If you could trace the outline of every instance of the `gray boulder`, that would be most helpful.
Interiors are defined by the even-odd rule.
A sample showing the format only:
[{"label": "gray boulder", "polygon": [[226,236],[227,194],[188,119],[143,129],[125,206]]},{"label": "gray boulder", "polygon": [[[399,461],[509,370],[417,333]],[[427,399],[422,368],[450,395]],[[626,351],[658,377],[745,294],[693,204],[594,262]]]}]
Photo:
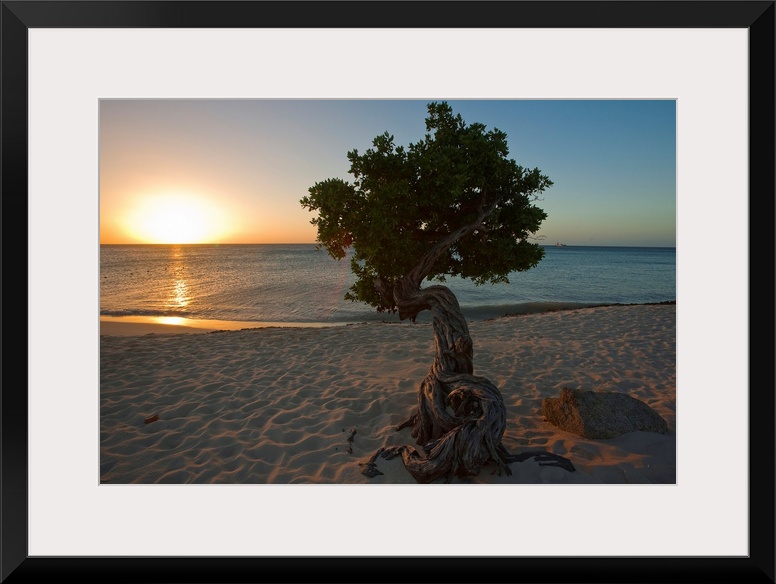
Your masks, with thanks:
[{"label": "gray boulder", "polygon": [[649,406],[643,402],[624,393],[587,391],[575,389],[563,388],[558,398],[545,398],[542,403],[542,413],[550,423],[564,430],[586,438],[597,439],[615,438],[629,432],[640,431],[667,433],[667,422]]}]

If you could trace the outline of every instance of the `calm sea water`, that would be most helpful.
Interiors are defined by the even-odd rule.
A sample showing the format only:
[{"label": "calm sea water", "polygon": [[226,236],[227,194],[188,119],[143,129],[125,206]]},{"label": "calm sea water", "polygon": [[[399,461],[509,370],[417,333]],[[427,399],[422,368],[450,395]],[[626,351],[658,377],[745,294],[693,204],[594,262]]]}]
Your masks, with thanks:
[{"label": "calm sea water", "polygon": [[[347,260],[335,261],[311,244],[296,245],[102,245],[100,252],[100,314],[108,316],[158,316],[254,322],[313,323],[340,323],[388,320],[398,322],[398,316],[379,314],[369,306],[344,300],[343,296],[353,280]],[[548,246],[544,258],[535,269],[510,275],[510,284],[476,286],[465,280],[450,278],[446,283],[456,294],[466,316],[471,319],[484,319],[511,313],[530,312],[573,306],[676,301],[676,248]]]}]

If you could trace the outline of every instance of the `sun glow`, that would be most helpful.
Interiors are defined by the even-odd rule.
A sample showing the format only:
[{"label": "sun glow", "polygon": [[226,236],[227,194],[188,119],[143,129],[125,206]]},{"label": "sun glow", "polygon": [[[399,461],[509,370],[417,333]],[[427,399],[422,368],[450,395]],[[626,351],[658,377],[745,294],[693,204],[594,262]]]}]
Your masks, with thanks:
[{"label": "sun glow", "polygon": [[190,195],[160,195],[142,199],[134,211],[127,219],[126,229],[139,239],[146,243],[178,244],[195,243],[210,243],[218,241],[228,233],[222,212],[218,207],[202,197]]}]

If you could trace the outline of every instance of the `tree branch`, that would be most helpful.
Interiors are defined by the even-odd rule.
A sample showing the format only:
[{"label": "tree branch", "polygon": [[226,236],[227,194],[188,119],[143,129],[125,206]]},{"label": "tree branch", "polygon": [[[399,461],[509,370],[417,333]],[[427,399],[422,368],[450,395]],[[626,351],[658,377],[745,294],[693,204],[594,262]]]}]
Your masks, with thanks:
[{"label": "tree branch", "polygon": [[409,286],[418,289],[424,278],[431,272],[436,261],[457,241],[475,229],[482,228],[482,222],[491,215],[503,197],[502,195],[496,196],[486,207],[487,197],[487,191],[483,191],[478,208],[478,216],[473,222],[463,225],[435,244],[430,250],[402,280]]}]

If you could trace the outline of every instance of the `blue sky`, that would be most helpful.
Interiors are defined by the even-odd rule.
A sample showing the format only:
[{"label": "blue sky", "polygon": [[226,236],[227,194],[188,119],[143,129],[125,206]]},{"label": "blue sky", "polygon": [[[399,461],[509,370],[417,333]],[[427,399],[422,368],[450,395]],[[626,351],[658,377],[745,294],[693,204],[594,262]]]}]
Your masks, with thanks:
[{"label": "blue sky", "polygon": [[[389,131],[402,146],[420,140],[425,132],[426,104],[431,100],[103,100],[100,105],[100,206],[102,243],[165,242],[294,243],[314,242],[316,234],[308,213],[298,202],[315,182],[336,176],[349,181],[347,152],[355,148],[363,152],[377,135]],[[575,245],[676,246],[676,103],[670,100],[448,100],[467,123],[479,122],[507,133],[511,157],[527,169],[537,167],[555,183],[537,204],[549,214],[539,232],[545,242]]]}]

